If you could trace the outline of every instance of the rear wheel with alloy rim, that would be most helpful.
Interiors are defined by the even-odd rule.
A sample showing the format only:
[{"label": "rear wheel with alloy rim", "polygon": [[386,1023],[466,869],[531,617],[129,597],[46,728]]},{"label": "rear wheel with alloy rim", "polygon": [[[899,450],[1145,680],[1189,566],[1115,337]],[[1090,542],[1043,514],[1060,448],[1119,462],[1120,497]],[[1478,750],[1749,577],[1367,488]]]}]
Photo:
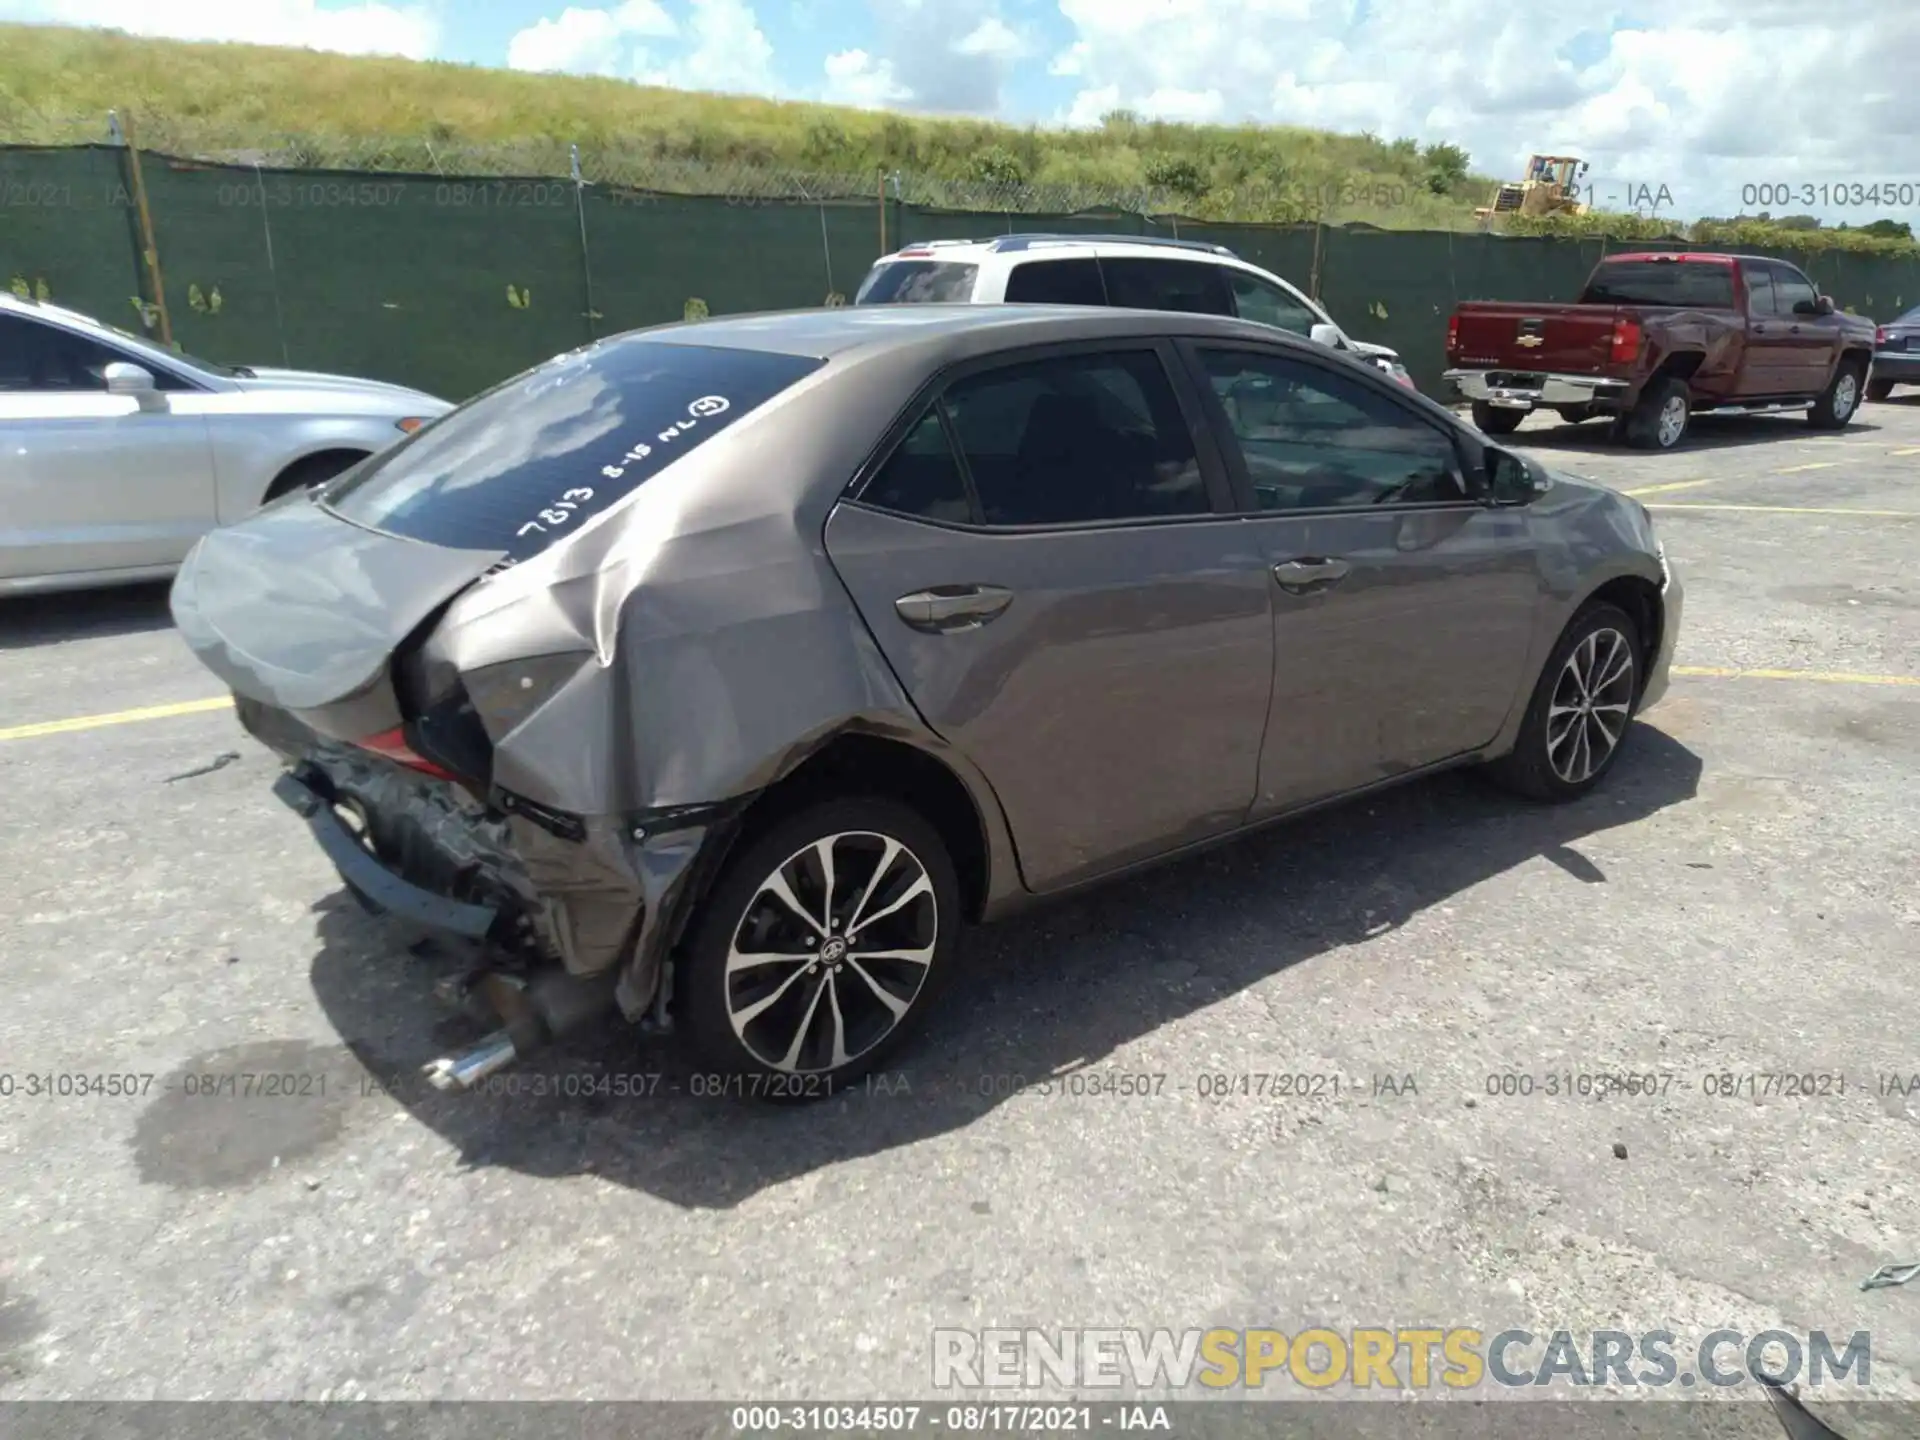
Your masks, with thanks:
[{"label": "rear wheel with alloy rim", "polygon": [[1641,687],[1641,643],[1637,627],[1624,610],[1605,602],[1584,608],[1563,634],[1538,681],[1512,753],[1488,765],[1489,776],[1509,789],[1535,800],[1572,801],[1590,791],[1613,765],[1625,741]]},{"label": "rear wheel with alloy rim", "polygon": [[945,978],[959,915],[955,870],[937,831],[913,810],[890,800],[858,798],[820,803],[770,826],[730,862],[697,918],[676,991],[696,1064],[709,1073],[748,1080],[737,1092],[778,1101],[819,1098],[857,1079],[882,1061],[924,1011]]},{"label": "rear wheel with alloy rim", "polygon": [[1670,450],[1678,446],[1685,435],[1690,421],[1690,395],[1686,382],[1676,377],[1669,376],[1650,382],[1634,407],[1624,418],[1623,437],[1629,445],[1640,449]]}]

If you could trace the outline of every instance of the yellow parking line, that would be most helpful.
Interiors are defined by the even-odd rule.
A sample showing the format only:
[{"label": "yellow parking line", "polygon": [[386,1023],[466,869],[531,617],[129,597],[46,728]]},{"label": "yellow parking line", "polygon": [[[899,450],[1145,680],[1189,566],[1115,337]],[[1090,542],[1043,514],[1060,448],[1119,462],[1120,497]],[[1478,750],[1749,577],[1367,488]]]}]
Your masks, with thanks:
[{"label": "yellow parking line", "polygon": [[1778,475],[1786,475],[1828,468],[1834,468],[1842,462],[1815,462],[1788,468],[1773,472]]},{"label": "yellow parking line", "polygon": [[1676,676],[1740,679],[1796,680],[1824,683],[1880,685],[1906,687],[1920,687],[1920,676],[1887,675],[1847,672],[1802,671],[1781,669],[1745,669],[1721,667],[1673,666],[1670,672]]},{"label": "yellow parking line", "polygon": [[1700,479],[1695,479],[1629,489],[1621,492],[1629,496],[1635,497],[1683,490],[1714,483],[1719,479],[1728,477],[1709,477]]},{"label": "yellow parking line", "polygon": [[25,725],[0,729],[0,741],[24,739],[197,713],[205,713],[232,707],[231,697],[219,697]]},{"label": "yellow parking line", "polygon": [[1652,510],[1671,511],[1721,511],[1849,516],[1876,518],[1909,518],[1920,519],[1920,511],[1913,512],[1884,510],[1709,503],[1703,502],[1682,502],[1678,503],[1655,503],[1647,507]]}]

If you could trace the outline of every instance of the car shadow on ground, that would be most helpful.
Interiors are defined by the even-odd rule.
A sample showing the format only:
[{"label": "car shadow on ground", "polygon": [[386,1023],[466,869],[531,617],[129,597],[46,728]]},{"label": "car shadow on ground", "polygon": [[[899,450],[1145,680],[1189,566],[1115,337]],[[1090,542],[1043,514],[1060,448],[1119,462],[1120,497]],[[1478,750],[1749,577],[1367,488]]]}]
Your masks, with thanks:
[{"label": "car shadow on ground", "polygon": [[[1775,445],[1787,440],[1830,441],[1861,438],[1876,432],[1880,427],[1859,419],[1842,431],[1815,430],[1797,415],[1757,416],[1717,416],[1709,414],[1694,417],[1678,448],[1668,454],[1737,449],[1750,446]],[[1497,438],[1497,442],[1521,448],[1617,455],[1625,458],[1654,456],[1657,452],[1637,450],[1610,438],[1608,423],[1596,420],[1577,425],[1565,424],[1543,429],[1525,428]]]},{"label": "car shadow on ground", "polygon": [[[1604,885],[1608,877],[1577,849],[1583,838],[1643,819],[1695,796],[1702,763],[1678,741],[1642,723],[1604,787],[1573,806],[1533,806],[1458,774],[1442,775],[1333,808],[969,935],[957,959],[965,971],[879,1082],[799,1108],[695,1095],[699,1083],[668,1037],[643,1035],[617,1021],[504,1072],[494,1093],[438,1094],[418,1080],[418,1066],[481,1032],[432,996],[433,980],[458,966],[412,955],[394,931],[338,892],[316,906],[319,950],[310,975],[319,1000],[348,1049],[416,1119],[454,1144],[467,1165],[496,1165],[539,1176],[595,1175],[688,1208],[732,1208],[771,1185],[844,1161],[962,1128],[1006,1101],[1017,1076],[1033,1082],[1072,1066],[1095,1066],[1140,1037],[1321,955],[1363,941],[1522,863],[1544,856],[1578,883]],[[607,1094],[620,1076],[630,1093]]]},{"label": "car shadow on ground", "polygon": [[28,595],[0,598],[0,650],[26,649],[81,639],[135,634],[173,628],[169,606],[170,582],[161,581],[145,584],[49,595]]}]

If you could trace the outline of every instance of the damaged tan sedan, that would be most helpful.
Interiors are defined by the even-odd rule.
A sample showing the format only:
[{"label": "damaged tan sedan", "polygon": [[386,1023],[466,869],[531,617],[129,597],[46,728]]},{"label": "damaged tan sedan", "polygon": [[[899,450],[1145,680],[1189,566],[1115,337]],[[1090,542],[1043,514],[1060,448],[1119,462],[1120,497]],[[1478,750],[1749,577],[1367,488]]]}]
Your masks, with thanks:
[{"label": "damaged tan sedan", "polygon": [[959,928],[1327,802],[1449,766],[1476,764],[1533,799],[1574,800],[1600,781],[1667,680],[1682,598],[1644,506],[1596,484],[1542,470],[1381,374],[1258,325],[1217,317],[1051,307],[912,306],[741,317],[631,333],[561,356],[480,396],[316,492],[295,495],[199,543],[176,582],[172,609],[186,640],[235,693],[241,722],[287,761],[276,785],[367,907],[472,943],[474,982],[502,1022],[489,1040],[428,1067],[439,1085],[464,1088],[581,1022],[611,1011],[676,1029],[705,1069],[754,1078],[753,1093],[784,1099],[826,1094],[872,1068],[929,1007],[952,968]]}]

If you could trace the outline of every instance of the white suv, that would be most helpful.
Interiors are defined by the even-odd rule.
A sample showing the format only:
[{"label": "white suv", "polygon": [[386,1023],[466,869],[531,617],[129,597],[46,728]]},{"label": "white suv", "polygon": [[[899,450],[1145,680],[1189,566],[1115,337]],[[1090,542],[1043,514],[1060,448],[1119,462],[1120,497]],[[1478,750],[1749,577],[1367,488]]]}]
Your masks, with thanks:
[{"label": "white suv", "polygon": [[939,240],[912,244],[876,261],[855,295],[854,305],[901,303],[1028,303],[1092,305],[1233,315],[1301,335],[1379,367],[1408,388],[1416,388],[1395,350],[1351,339],[1317,303],[1278,277],[1244,261],[1224,246],[1201,242],[1124,236],[1023,234],[984,240]]}]

